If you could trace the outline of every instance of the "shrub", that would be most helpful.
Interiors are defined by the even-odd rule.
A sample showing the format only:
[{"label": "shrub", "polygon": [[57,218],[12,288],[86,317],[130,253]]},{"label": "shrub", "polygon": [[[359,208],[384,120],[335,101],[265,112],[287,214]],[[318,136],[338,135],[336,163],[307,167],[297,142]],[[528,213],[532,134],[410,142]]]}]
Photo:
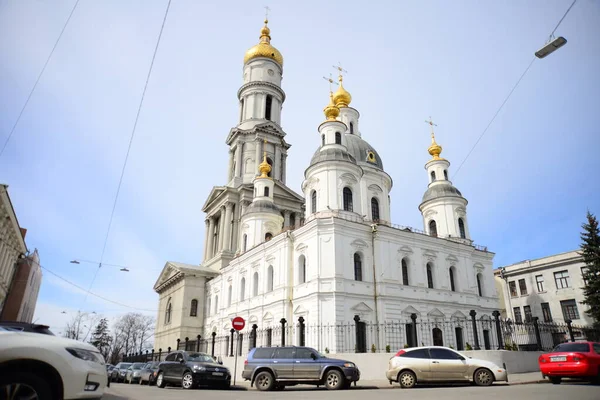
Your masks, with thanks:
[{"label": "shrub", "polygon": [[410,346],[408,344],[404,344],[404,348],[409,348]]},{"label": "shrub", "polygon": [[473,350],[472,346],[467,342],[466,341],[466,345],[465,347],[467,351]]},{"label": "shrub", "polygon": [[371,348],[371,352],[374,353],[376,352],[376,348],[374,344],[372,344]]},{"label": "shrub", "polygon": [[329,354],[329,352],[330,352],[328,348],[326,346],[325,351],[326,352],[324,353]]},{"label": "shrub", "polygon": [[390,353],[391,351],[391,346],[388,344],[385,349],[386,351],[386,353]]}]

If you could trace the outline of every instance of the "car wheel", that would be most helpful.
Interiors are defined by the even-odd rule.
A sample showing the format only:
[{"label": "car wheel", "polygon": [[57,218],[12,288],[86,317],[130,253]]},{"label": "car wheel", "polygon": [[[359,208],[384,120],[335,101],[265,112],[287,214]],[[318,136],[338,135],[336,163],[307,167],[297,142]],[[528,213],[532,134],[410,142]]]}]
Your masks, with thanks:
[{"label": "car wheel", "polygon": [[164,381],[164,377],[162,372],[160,372],[157,377],[156,382],[156,386],[159,388],[163,388],[166,386],[166,382]]},{"label": "car wheel", "polygon": [[326,373],[325,380],[325,387],[329,390],[338,390],[342,388],[344,384],[345,379],[340,371],[336,370],[331,370]]},{"label": "car wheel", "polygon": [[220,389],[225,390],[229,390],[231,386],[231,382],[230,381],[228,381],[224,383],[221,383],[219,386]]},{"label": "car wheel", "polygon": [[268,391],[272,389],[274,385],[274,378],[272,374],[270,372],[266,371],[262,371],[257,375],[255,380],[256,386],[257,389],[261,391]]},{"label": "car wheel", "polygon": [[550,377],[550,382],[553,384],[557,385],[561,383],[562,379],[559,377]]},{"label": "car wheel", "polygon": [[412,371],[404,371],[399,374],[398,379],[399,383],[402,388],[413,388],[416,384],[417,383],[416,376]]},{"label": "car wheel", "polygon": [[479,368],[481,369],[476,370],[474,374],[474,381],[477,386],[489,386],[493,384],[494,378],[493,374],[489,370],[484,368]]},{"label": "car wheel", "polygon": [[144,382],[140,377],[139,381],[139,385],[143,385],[144,383]]},{"label": "car wheel", "polygon": [[52,400],[53,398],[51,388],[47,381],[40,376],[36,376],[30,373],[19,372],[11,373],[9,372],[0,377],[0,393],[6,394],[8,399],[25,399],[48,400]]},{"label": "car wheel", "polygon": [[192,389],[194,385],[193,376],[191,373],[192,372],[186,372],[182,377],[182,381],[181,385],[183,389]]}]

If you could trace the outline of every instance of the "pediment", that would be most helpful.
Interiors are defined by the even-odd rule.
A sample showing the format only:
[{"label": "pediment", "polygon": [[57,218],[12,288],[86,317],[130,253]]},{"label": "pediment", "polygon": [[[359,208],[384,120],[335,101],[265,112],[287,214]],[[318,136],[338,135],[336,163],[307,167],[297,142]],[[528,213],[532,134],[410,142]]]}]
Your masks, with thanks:
[{"label": "pediment", "polygon": [[437,252],[433,250],[425,249],[424,249],[422,253],[424,258],[429,259],[427,260],[432,261],[437,258]]},{"label": "pediment", "polygon": [[448,261],[450,263],[458,263],[459,260],[458,259],[456,256],[451,254],[450,256],[449,254],[447,258],[446,256],[446,261]]},{"label": "pediment", "polygon": [[301,305],[295,308],[294,313],[296,315],[306,315],[308,312],[305,307],[304,307]]},{"label": "pediment", "polygon": [[271,321],[273,320],[273,316],[270,312],[266,312],[263,317],[263,320],[267,321]]},{"label": "pediment", "polygon": [[351,308],[352,311],[365,313],[368,312],[372,312],[373,310],[367,305],[363,302],[360,302]]},{"label": "pediment", "polygon": [[435,308],[426,314],[430,317],[438,318],[442,318],[445,316],[439,309]]},{"label": "pediment", "polygon": [[351,242],[351,246],[359,250],[365,248],[369,247],[368,246],[367,242],[366,242],[363,240],[359,239],[355,239],[355,240]]},{"label": "pediment", "polygon": [[301,243],[297,245],[295,249],[297,252],[304,253],[306,250],[308,246],[304,243]]},{"label": "pediment", "polygon": [[248,319],[248,323],[250,324],[254,324],[258,322],[258,317],[255,315],[251,315]]},{"label": "pediment", "polygon": [[226,145],[232,145],[234,138],[239,135],[248,136],[252,135],[259,136],[256,134],[264,133],[276,136],[280,138],[282,146],[286,149],[288,149],[292,146],[285,142],[284,138],[286,134],[281,127],[277,124],[271,121],[267,121],[257,124],[249,129],[241,129],[237,127],[232,128],[229,133],[226,140]]},{"label": "pediment", "polygon": [[180,273],[181,273],[181,271],[170,263],[168,261],[163,268],[154,286],[154,290],[157,291],[158,287],[160,286],[176,275]]},{"label": "pediment", "polygon": [[403,245],[398,250],[399,253],[403,253],[404,256],[408,255],[413,253],[413,251],[409,246]]},{"label": "pediment", "polygon": [[459,311],[456,311],[456,312],[452,314],[452,319],[465,320],[467,319],[466,315]]},{"label": "pediment", "polygon": [[383,192],[382,188],[378,185],[376,184],[372,184],[368,186],[368,190],[376,192]]},{"label": "pediment", "polygon": [[202,212],[207,212],[208,207],[226,190],[226,187],[222,186],[217,186],[213,187],[207,199],[202,207]]},{"label": "pediment", "polygon": [[402,314],[406,315],[410,315],[414,313],[415,314],[418,316],[420,315],[420,312],[413,307],[411,306],[407,306],[402,312]]}]

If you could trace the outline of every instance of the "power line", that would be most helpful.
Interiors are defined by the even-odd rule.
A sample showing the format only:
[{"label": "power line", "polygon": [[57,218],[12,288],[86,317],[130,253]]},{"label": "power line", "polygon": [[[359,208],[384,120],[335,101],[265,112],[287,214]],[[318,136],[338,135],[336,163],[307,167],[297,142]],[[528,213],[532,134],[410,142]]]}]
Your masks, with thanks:
[{"label": "power line", "polygon": [[575,4],[577,0],[574,0],[565,13],[551,33],[549,37],[552,37],[567,15]]},{"label": "power line", "polygon": [[80,0],[76,0],[76,1],[56,41],[49,55],[32,88],[12,128],[0,151],[0,158],[1,158],[19,122],[39,82],[63,34]]},{"label": "power line", "polygon": [[[88,289],[91,290],[96,279],[99,271],[102,266],[103,257],[104,257],[110,233],[116,207],[118,200],[123,179],[135,134],[148,85],[151,75],[159,46],[168,14],[171,3],[171,0],[168,1],[160,30],[155,47],[143,90],[130,138],[117,189],[111,212],[108,226],[100,258],[100,262]],[[87,297],[87,291],[83,303],[85,304]]]}]

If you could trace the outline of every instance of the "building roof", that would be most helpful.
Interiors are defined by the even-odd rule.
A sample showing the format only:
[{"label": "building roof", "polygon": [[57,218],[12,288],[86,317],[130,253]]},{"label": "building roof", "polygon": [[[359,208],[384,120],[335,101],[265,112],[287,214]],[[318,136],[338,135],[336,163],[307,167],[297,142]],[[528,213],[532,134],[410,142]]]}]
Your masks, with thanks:
[{"label": "building roof", "polygon": [[356,163],[356,159],[348,152],[339,148],[329,148],[321,151],[320,147],[314,154],[311,159],[310,166],[314,165],[321,162],[328,161],[345,161],[353,163]]},{"label": "building roof", "polygon": [[[345,134],[346,144],[349,153],[353,156],[359,165],[368,165],[379,169],[384,170],[383,163],[381,158],[376,150],[366,141],[359,136],[354,134],[347,133]],[[369,154],[370,152],[374,153],[374,159],[372,160],[369,159]]]},{"label": "building roof", "polygon": [[430,186],[424,194],[422,199],[422,203],[431,200],[443,197],[454,197],[463,198],[462,194],[457,188],[450,184],[438,184]]},{"label": "building roof", "polygon": [[507,273],[521,273],[542,268],[551,268],[582,261],[582,257],[580,254],[578,249],[566,252],[560,253],[531,260],[524,260],[519,262],[495,269],[493,274],[499,275],[502,268],[505,268]]},{"label": "building roof", "polygon": [[276,214],[280,215],[281,213],[280,209],[271,201],[263,200],[256,200],[251,203],[245,210],[244,215],[255,213],[269,213]]}]

